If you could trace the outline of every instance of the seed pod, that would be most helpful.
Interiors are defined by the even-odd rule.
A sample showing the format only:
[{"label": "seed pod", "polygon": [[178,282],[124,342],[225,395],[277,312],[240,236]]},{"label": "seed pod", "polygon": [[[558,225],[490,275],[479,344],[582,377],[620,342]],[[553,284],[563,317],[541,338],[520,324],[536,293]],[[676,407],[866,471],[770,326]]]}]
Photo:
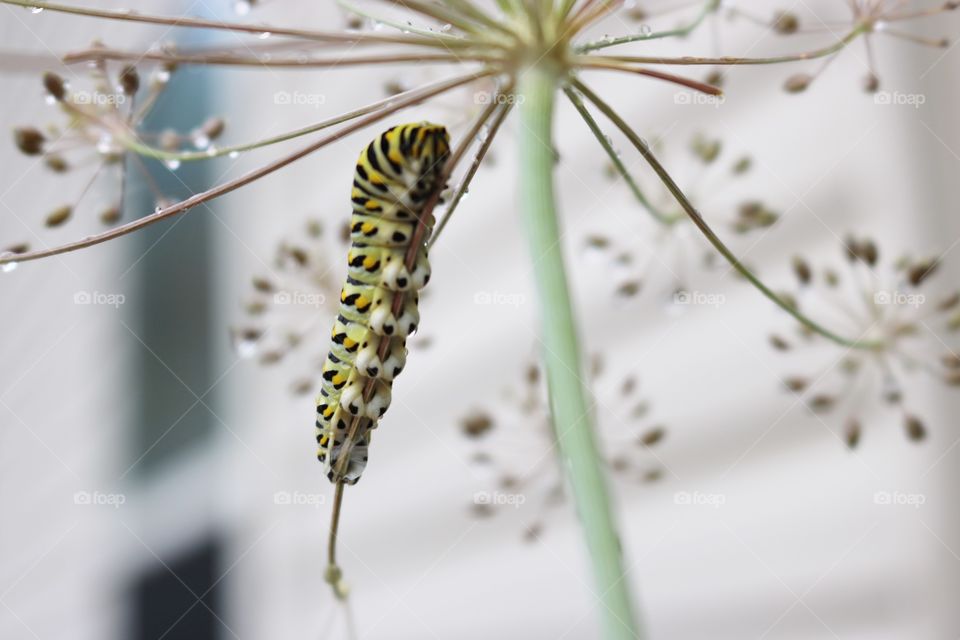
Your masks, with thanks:
[{"label": "seed pod", "polygon": [[119,76],[119,85],[124,94],[129,95],[135,94],[139,88],[140,84],[140,78],[135,66],[129,65],[124,67]]},{"label": "seed pod", "polygon": [[644,446],[651,447],[661,442],[666,434],[666,430],[662,427],[658,426],[647,431],[640,438],[639,443]]},{"label": "seed pod", "polygon": [[914,415],[907,415],[905,419],[904,425],[908,438],[912,441],[916,442],[924,440],[926,437],[926,429],[922,421]]},{"label": "seed pod", "polygon": [[201,125],[200,130],[208,139],[213,140],[219,137],[225,129],[225,122],[223,118],[216,116],[214,116],[209,118]]},{"label": "seed pod", "polygon": [[254,288],[258,291],[262,293],[269,293],[274,291],[274,284],[265,278],[259,277],[254,277],[252,281]]},{"label": "seed pod", "polygon": [[778,34],[785,35],[790,35],[795,33],[799,30],[800,22],[798,16],[792,12],[782,11],[778,11],[774,16],[772,27]]},{"label": "seed pod", "polygon": [[642,282],[633,280],[635,281],[628,281],[620,285],[616,290],[617,295],[624,297],[634,297],[642,290]]},{"label": "seed pod", "polygon": [[939,265],[937,259],[927,259],[910,266],[907,271],[907,278],[910,284],[915,287],[919,286],[936,271]]},{"label": "seed pod", "polygon": [[784,85],[784,89],[789,93],[800,93],[805,91],[808,89],[814,78],[810,75],[805,73],[797,73],[788,78]]},{"label": "seed pod", "polygon": [[50,228],[58,227],[67,222],[71,216],[73,211],[72,207],[68,205],[64,205],[55,209],[49,213],[45,220],[45,225]]},{"label": "seed pod", "polygon": [[478,411],[463,419],[461,423],[461,428],[464,434],[471,438],[477,438],[482,436],[489,432],[493,427],[494,423],[492,417],[487,413]]},{"label": "seed pod", "polygon": [[787,351],[791,349],[791,346],[788,341],[780,336],[774,334],[769,337],[769,342],[771,346],[775,349],[779,351]]},{"label": "seed pod", "polygon": [[836,398],[826,394],[821,394],[813,397],[809,400],[809,405],[812,410],[816,412],[824,412],[828,411],[834,407],[836,403]]},{"label": "seed pod", "polygon": [[717,158],[722,150],[722,144],[720,140],[716,139],[708,139],[699,134],[693,141],[691,147],[694,154],[702,161],[707,164],[714,162]]},{"label": "seed pod", "polygon": [[941,301],[938,305],[936,310],[943,312],[949,311],[957,306],[960,302],[960,292],[955,292]]},{"label": "seed pod", "polygon": [[795,393],[801,393],[809,387],[809,382],[806,378],[798,377],[790,377],[784,381],[786,388]]},{"label": "seed pod", "polygon": [[855,418],[850,418],[846,426],[844,435],[847,446],[851,449],[855,449],[860,440],[862,430],[860,421]]},{"label": "seed pod", "polygon": [[112,224],[118,221],[121,217],[121,208],[116,205],[107,208],[102,211],[99,216],[100,221],[104,224]]},{"label": "seed pod", "polygon": [[792,264],[794,273],[801,285],[807,285],[811,282],[812,276],[812,272],[808,262],[802,256],[795,256],[792,261]]},{"label": "seed pod", "polygon": [[31,127],[18,127],[14,129],[14,138],[17,148],[26,155],[40,155],[43,151],[43,146],[45,142],[45,138],[41,132],[35,128]]},{"label": "seed pod", "polygon": [[58,101],[63,101],[66,95],[66,87],[62,78],[58,75],[52,72],[45,72],[43,76],[43,84],[46,90],[52,97]]},{"label": "seed pod", "polygon": [[744,156],[736,161],[733,166],[732,171],[735,175],[740,175],[744,174],[750,170],[752,166],[752,159],[748,156]]},{"label": "seed pod", "polygon": [[55,154],[49,154],[44,158],[44,162],[48,169],[56,173],[64,173],[69,170],[69,166],[66,160],[62,156]]}]

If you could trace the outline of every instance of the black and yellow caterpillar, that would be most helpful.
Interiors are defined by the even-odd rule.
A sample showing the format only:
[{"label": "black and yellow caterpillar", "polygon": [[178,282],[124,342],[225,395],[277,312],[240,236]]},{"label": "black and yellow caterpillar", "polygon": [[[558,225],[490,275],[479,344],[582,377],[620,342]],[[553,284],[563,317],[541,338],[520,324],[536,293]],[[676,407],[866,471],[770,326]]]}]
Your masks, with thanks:
[{"label": "black and yellow caterpillar", "polygon": [[[394,126],[376,138],[359,155],[352,188],[351,246],[348,255],[348,271],[332,333],[331,347],[322,371],[322,386],[317,401],[316,436],[319,447],[318,458],[324,464],[328,479],[335,483],[356,484],[366,465],[371,434],[390,404],[392,382],[406,364],[406,338],[419,326],[418,291],[428,283],[430,272],[425,243],[430,231],[429,212],[424,213],[427,202],[436,202],[439,191],[444,188],[443,170],[450,152],[448,133],[443,126],[423,122]],[[418,235],[418,224],[428,226]]]}]

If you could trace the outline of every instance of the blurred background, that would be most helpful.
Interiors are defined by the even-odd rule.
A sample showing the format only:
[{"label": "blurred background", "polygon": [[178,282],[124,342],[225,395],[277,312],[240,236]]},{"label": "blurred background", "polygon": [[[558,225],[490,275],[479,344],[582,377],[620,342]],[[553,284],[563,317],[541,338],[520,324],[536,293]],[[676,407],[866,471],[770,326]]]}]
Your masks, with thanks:
[{"label": "blurred background", "polygon": [[[557,126],[558,174],[566,245],[631,580],[650,638],[957,638],[960,559],[958,396],[927,371],[959,346],[935,305],[957,282],[960,53],[882,37],[873,41],[881,93],[863,92],[869,56],[860,42],[849,48],[801,95],[781,88],[791,74],[818,70],[818,63],[734,69],[725,77],[726,100],[698,102],[654,81],[595,72],[584,77],[661,151],[665,162],[726,239],[778,290],[793,292],[814,315],[846,334],[861,335],[864,299],[901,293],[898,257],[944,255],[939,271],[893,313],[893,324],[915,322],[908,365],[889,372],[879,357],[854,361],[845,349],[800,337],[793,322],[717,261],[704,261],[707,245],[685,224],[664,231],[647,218],[569,103],[560,102]],[[182,217],[92,249],[26,264],[0,275],[0,638],[348,638],[348,616],[323,581],[331,489],[314,457],[312,394],[343,271],[349,183],[358,149],[388,125],[422,118],[446,123],[456,138],[481,107],[472,88],[405,112]],[[422,305],[422,325],[359,484],[346,490],[339,557],[351,587],[357,638],[595,638],[598,630],[591,577],[575,515],[562,489],[535,363],[537,311],[516,197],[515,118],[510,118],[431,259],[435,273]],[[226,120],[223,144],[238,144],[308,124],[450,72],[421,66],[319,70],[181,69],[174,72],[143,127],[193,132],[213,114]],[[100,41],[136,51],[170,39],[184,46],[238,45],[252,40],[2,7],[2,117],[6,127],[64,121],[44,99],[41,72],[58,68],[76,90],[90,86],[87,67],[62,68],[54,56]],[[102,229],[96,215],[118,196],[118,173],[100,176],[74,210],[70,224],[46,228],[47,213],[78,200],[93,172],[92,153],[61,175],[8,143],[0,147],[0,246],[58,244]],[[722,17],[690,38],[644,46],[667,55],[711,54],[718,32],[723,54],[762,55],[815,48],[843,31],[849,7],[824,0],[785,6],[821,32],[784,38],[743,18]],[[279,149],[173,167],[147,162],[150,179],[128,170],[125,221],[154,210],[157,190],[176,200],[268,161]],[[245,3],[152,1],[136,10],[333,29],[348,23],[334,4],[269,1],[249,14]],[[841,238],[872,237],[881,251],[876,269],[850,268]],[[666,207],[670,203],[628,144],[604,124],[627,165]],[[959,33],[953,16],[901,27],[932,38]],[[777,224],[738,232],[736,221],[759,209],[778,215]],[[799,288],[791,266],[796,255],[815,272],[814,285]],[[638,14],[633,24],[616,17],[595,30],[618,34],[646,23]],[[746,2],[736,5],[768,18],[774,7]],[[837,288],[821,286],[833,269],[842,279]],[[650,22],[671,27],[683,13]],[[648,3],[652,13],[676,4]]]}]

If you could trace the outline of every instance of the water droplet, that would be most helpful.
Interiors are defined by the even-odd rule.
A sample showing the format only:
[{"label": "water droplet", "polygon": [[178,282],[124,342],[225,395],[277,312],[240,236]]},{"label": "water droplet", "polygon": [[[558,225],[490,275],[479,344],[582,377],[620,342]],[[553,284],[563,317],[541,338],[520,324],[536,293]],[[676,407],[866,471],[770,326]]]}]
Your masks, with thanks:
[{"label": "water droplet", "polygon": [[97,143],[97,151],[102,154],[108,154],[113,152],[113,140],[111,134],[102,134]]},{"label": "water droplet", "polygon": [[8,262],[4,263],[0,269],[4,273],[8,273],[13,271],[17,268],[18,264],[17,262]]},{"label": "water droplet", "polygon": [[477,141],[484,142],[489,137],[490,129],[489,125],[483,125],[480,129],[477,134]]},{"label": "water droplet", "polygon": [[44,8],[42,7],[30,7],[30,12],[33,14],[38,14],[42,12],[43,12]]},{"label": "water droplet", "polygon": [[257,354],[257,340],[252,338],[242,338],[236,341],[236,351],[241,358],[250,358]]},{"label": "water droplet", "polygon": [[240,16],[245,16],[250,12],[251,8],[251,2],[248,0],[239,0],[233,4],[233,8],[235,13]]},{"label": "water droplet", "polygon": [[239,157],[240,153],[239,151],[232,151],[228,153],[228,158],[233,159],[235,159]]},{"label": "water droplet", "polygon": [[47,105],[54,105],[58,102],[57,101],[55,97],[51,95],[47,95],[45,98],[45,101]]},{"label": "water droplet", "polygon": [[163,206],[159,204],[157,204],[154,209],[154,213],[158,213],[162,211],[163,210]]},{"label": "water droplet", "polygon": [[439,29],[443,32],[448,32],[452,29],[452,25],[448,23],[449,24],[445,24]]},{"label": "water droplet", "polygon": [[262,40],[268,39],[271,36],[271,32],[267,31],[264,31],[258,35],[258,38]]},{"label": "water droplet", "polygon": [[210,146],[211,140],[208,136],[202,133],[199,133],[193,137],[193,142],[194,146],[198,149],[205,149]]},{"label": "water droplet", "polygon": [[160,83],[165,83],[169,82],[170,78],[170,71],[163,69],[157,71],[155,75],[156,81]]},{"label": "water droplet", "polygon": [[181,161],[177,159],[172,159],[164,161],[165,166],[172,171],[178,169],[181,165]]},{"label": "water droplet", "polygon": [[206,152],[207,156],[212,157],[214,157],[218,155],[219,151],[214,145],[210,145],[207,149]]}]

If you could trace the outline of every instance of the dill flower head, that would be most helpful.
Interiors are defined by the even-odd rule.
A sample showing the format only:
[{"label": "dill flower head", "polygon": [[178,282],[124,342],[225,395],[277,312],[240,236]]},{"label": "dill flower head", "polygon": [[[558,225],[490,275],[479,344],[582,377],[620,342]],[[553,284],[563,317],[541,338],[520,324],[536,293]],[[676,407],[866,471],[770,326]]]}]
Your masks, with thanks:
[{"label": "dill flower head", "polygon": [[[503,389],[495,406],[482,406],[465,413],[459,427],[467,442],[471,460],[480,475],[489,478],[489,485],[474,494],[471,510],[476,517],[488,517],[498,513],[517,513],[522,522],[526,541],[537,541],[548,522],[567,501],[562,465],[552,423],[545,382],[537,365],[527,364],[515,385]],[[590,383],[599,420],[597,436],[604,463],[622,483],[649,483],[660,479],[663,472],[653,449],[667,436],[665,427],[650,422],[650,403],[641,393],[637,377],[632,374],[617,376],[604,371],[603,358],[598,355],[591,358]]]},{"label": "dill flower head", "polygon": [[844,439],[851,448],[860,442],[864,424],[874,418],[874,406],[885,406],[898,415],[908,439],[918,442],[927,436],[926,422],[912,407],[912,379],[932,379],[948,387],[960,387],[960,291],[937,289],[935,279],[939,264],[937,257],[904,255],[893,259],[884,258],[873,239],[848,237],[843,246],[843,267],[814,265],[802,257],[794,257],[793,268],[797,283],[790,297],[797,306],[833,316],[833,323],[863,340],[863,349],[828,345],[820,336],[801,328],[795,336],[774,334],[769,344],[778,352],[820,356],[820,365],[803,373],[788,374],[783,383],[817,416],[834,416],[842,422]]}]

